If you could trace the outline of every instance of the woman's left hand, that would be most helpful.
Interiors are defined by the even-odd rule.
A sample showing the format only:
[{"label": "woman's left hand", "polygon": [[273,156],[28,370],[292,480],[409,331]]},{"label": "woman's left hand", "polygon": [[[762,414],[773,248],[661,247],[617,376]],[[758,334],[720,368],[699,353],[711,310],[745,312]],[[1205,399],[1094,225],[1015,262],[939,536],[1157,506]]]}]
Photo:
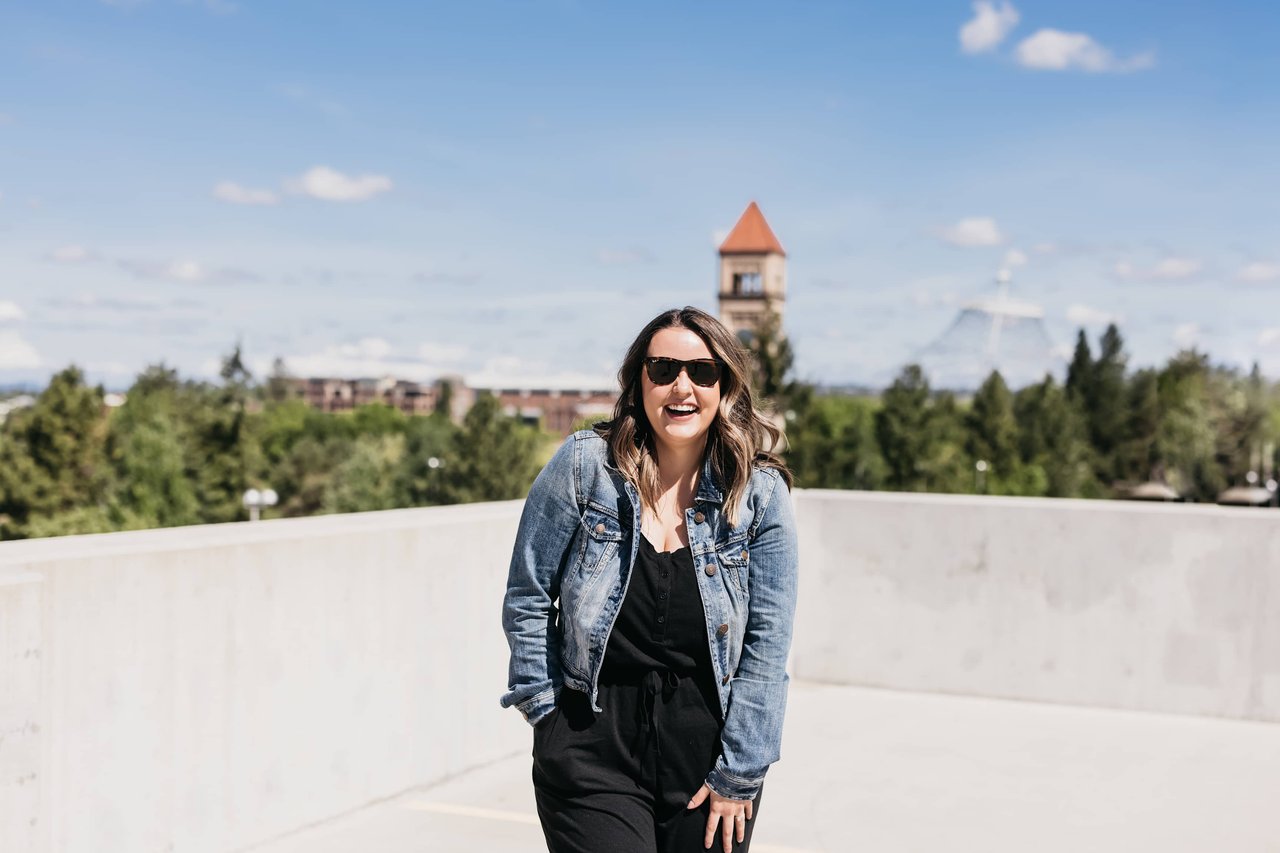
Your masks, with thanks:
[{"label": "woman's left hand", "polygon": [[723,843],[724,853],[731,853],[734,839],[741,844],[745,837],[745,821],[752,819],[752,800],[736,800],[723,797],[713,791],[704,783],[688,804],[686,808],[693,809],[698,808],[709,795],[711,802],[705,837],[704,846],[707,850],[712,847],[718,823]]}]

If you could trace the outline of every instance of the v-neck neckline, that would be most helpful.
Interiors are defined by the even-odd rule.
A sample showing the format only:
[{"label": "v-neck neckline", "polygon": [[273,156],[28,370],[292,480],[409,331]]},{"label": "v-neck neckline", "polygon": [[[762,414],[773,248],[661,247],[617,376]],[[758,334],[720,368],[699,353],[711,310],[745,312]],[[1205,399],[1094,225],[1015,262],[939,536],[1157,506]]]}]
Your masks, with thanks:
[{"label": "v-neck neckline", "polygon": [[655,554],[666,557],[670,557],[676,554],[680,551],[689,548],[689,545],[684,545],[672,551],[667,551],[659,550],[642,532],[641,537],[644,542],[648,544]]}]

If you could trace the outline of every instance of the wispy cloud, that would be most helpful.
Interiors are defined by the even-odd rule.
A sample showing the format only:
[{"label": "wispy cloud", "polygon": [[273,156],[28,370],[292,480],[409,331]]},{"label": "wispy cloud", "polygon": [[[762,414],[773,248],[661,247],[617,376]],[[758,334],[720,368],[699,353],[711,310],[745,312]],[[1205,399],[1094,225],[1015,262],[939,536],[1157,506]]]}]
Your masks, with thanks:
[{"label": "wispy cloud", "polygon": [[1280,281],[1280,264],[1268,262],[1253,262],[1247,264],[1238,271],[1236,278],[1240,281],[1252,283],[1266,283]]},{"label": "wispy cloud", "polygon": [[204,284],[227,284],[259,281],[259,276],[246,270],[225,267],[213,268],[194,260],[186,259],[167,261],[161,261],[130,259],[120,259],[116,261],[118,267],[143,280],[164,280],[183,283]]},{"label": "wispy cloud", "polygon": [[1203,263],[1198,259],[1182,256],[1169,256],[1150,267],[1138,267],[1126,260],[1117,263],[1113,271],[1116,278],[1126,281],[1159,282],[1167,282],[1187,280],[1198,276],[1203,269]]},{"label": "wispy cloud", "polygon": [[964,24],[959,31],[959,39],[963,52],[972,54],[990,51],[1000,44],[1020,20],[1020,15],[1010,2],[1002,2],[998,5],[986,0],[978,0],[973,5],[974,17]]},{"label": "wispy cloud", "polygon": [[945,242],[951,245],[961,247],[983,247],[998,246],[1005,242],[1005,238],[994,219],[989,217],[967,217],[939,230],[938,235]]},{"label": "wispy cloud", "polygon": [[1271,327],[1260,332],[1257,338],[1257,345],[1269,348],[1280,348],[1280,327]]},{"label": "wispy cloud", "polygon": [[1177,325],[1172,334],[1172,339],[1175,344],[1182,348],[1190,348],[1198,345],[1202,338],[1203,331],[1198,323],[1191,322]]},{"label": "wispy cloud", "polygon": [[1082,304],[1073,304],[1066,310],[1066,319],[1072,324],[1087,326],[1103,326],[1113,323],[1119,324],[1123,323],[1123,316],[1090,306]]},{"label": "wispy cloud", "polygon": [[0,371],[37,368],[42,365],[42,360],[38,353],[32,345],[16,332],[0,330]]},{"label": "wispy cloud", "polygon": [[[422,381],[432,379],[445,372],[456,372],[459,365],[470,352],[466,346],[428,342],[421,343],[412,354],[402,353],[386,339],[378,336],[369,336],[356,340],[328,346],[317,352],[282,356],[289,371],[296,376],[326,376],[346,378],[378,377],[390,375],[399,378]],[[265,364],[255,369],[265,372],[270,366]]]},{"label": "wispy cloud", "polygon": [[1077,70],[1095,73],[1136,71],[1151,68],[1155,63],[1155,52],[1146,52],[1124,59],[1118,58],[1108,49],[1087,34],[1046,28],[1038,31],[1019,43],[1015,51],[1015,58],[1020,65],[1031,69],[1060,71]]},{"label": "wispy cloud", "polygon": [[640,264],[651,263],[655,260],[653,253],[644,248],[629,248],[625,249],[601,248],[596,252],[596,258],[598,262],[605,265],[618,266],[636,265]]},{"label": "wispy cloud", "polygon": [[52,250],[46,255],[47,259],[59,263],[74,264],[97,260],[97,254],[81,245],[65,245]]},{"label": "wispy cloud", "polygon": [[364,201],[391,190],[393,186],[391,179],[383,175],[369,174],[354,176],[349,176],[326,166],[315,166],[299,177],[286,181],[286,189],[290,192],[322,200],[345,202]]},{"label": "wispy cloud", "polygon": [[275,87],[274,92],[302,106],[322,112],[332,117],[338,118],[346,116],[348,112],[347,108],[337,101],[319,94],[307,87],[294,84],[283,84]]},{"label": "wispy cloud", "polygon": [[26,319],[26,315],[22,308],[15,303],[10,301],[0,301],[0,323],[11,322],[17,322]]},{"label": "wispy cloud", "polygon": [[476,272],[444,272],[439,271],[427,273],[421,272],[411,276],[411,280],[418,284],[435,285],[471,286],[478,283],[482,278],[481,274]]},{"label": "wispy cloud", "polygon": [[272,190],[247,188],[231,181],[222,181],[213,188],[213,196],[222,201],[233,204],[255,206],[273,205],[278,203],[280,197]]}]

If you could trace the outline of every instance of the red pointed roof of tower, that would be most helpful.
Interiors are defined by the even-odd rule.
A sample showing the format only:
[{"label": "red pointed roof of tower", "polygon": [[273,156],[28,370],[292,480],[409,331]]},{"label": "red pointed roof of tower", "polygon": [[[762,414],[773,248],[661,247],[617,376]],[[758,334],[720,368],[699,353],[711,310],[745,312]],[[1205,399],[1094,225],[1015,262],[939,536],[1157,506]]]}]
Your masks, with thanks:
[{"label": "red pointed roof of tower", "polygon": [[785,251],[767,223],[756,202],[752,201],[748,206],[732,230],[719,248],[719,254],[759,254],[774,253],[785,255]]}]

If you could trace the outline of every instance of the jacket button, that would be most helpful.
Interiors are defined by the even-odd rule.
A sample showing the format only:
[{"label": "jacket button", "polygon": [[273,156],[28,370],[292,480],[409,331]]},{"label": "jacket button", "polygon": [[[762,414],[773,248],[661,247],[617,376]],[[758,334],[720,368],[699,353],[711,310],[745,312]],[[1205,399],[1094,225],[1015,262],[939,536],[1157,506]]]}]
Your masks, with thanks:
[{"label": "jacket button", "polygon": [[730,680],[730,676],[726,674],[722,679],[722,685],[726,685],[728,684]]},{"label": "jacket button", "polygon": [[747,560],[749,557],[749,552],[746,549],[742,550],[740,555],[743,560]]},{"label": "jacket button", "polygon": [[708,563],[704,570],[705,574],[708,576],[713,576],[716,571],[716,567],[714,563]]},{"label": "jacket button", "polygon": [[606,530],[606,525],[603,523],[598,523],[595,527],[595,532],[598,534],[603,534]]},{"label": "jacket button", "polygon": [[694,519],[695,523],[699,524],[703,523],[705,519],[705,515],[700,511],[694,514]]},{"label": "jacket button", "polygon": [[721,624],[718,628],[716,632],[718,637],[724,637],[728,633],[729,629],[728,624]]}]

